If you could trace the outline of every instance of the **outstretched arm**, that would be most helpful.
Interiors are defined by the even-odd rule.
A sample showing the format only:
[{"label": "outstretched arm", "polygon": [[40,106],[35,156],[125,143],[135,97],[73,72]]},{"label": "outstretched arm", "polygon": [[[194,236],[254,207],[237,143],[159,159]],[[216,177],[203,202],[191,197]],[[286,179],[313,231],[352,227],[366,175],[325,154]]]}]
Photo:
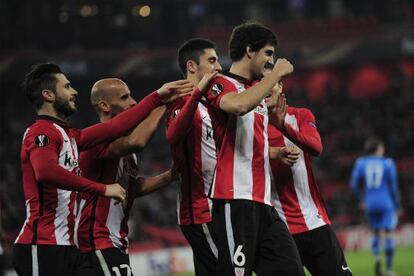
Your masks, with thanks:
[{"label": "outstretched arm", "polygon": [[134,183],[134,196],[137,197],[143,196],[158,190],[166,186],[176,179],[175,178],[174,174],[175,175],[172,170],[174,169],[171,169],[167,171],[158,175],[151,177],[140,177],[137,179],[137,183]]},{"label": "outstretched arm", "polygon": [[77,142],[80,150],[84,150],[102,142],[115,139],[121,136],[144,120],[153,109],[160,105],[171,101],[179,97],[186,95],[192,91],[192,84],[186,80],[180,80],[164,84],[159,90],[158,90],[148,95],[134,107],[120,114],[114,118],[106,122],[94,125],[81,131],[80,132],[77,138]]},{"label": "outstretched arm", "polygon": [[143,121],[127,136],[119,138],[111,143],[108,148],[108,156],[113,158],[120,157],[136,152],[144,148],[147,144],[151,138],[157,127],[162,117],[165,112],[165,106],[160,106],[153,110],[145,120]]}]

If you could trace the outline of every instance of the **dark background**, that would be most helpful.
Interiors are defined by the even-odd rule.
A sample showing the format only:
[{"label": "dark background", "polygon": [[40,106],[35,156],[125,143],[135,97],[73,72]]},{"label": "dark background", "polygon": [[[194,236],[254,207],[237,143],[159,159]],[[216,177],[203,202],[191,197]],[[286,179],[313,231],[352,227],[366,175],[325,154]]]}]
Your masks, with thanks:
[{"label": "dark background", "polygon": [[[204,37],[215,40],[223,68],[228,69],[230,62],[227,56],[227,41],[232,28],[239,23],[249,20],[257,20],[272,28],[279,36],[280,43],[275,56],[288,58],[295,66],[295,73],[283,81],[289,105],[310,108],[315,115],[324,146],[324,153],[314,161],[315,175],[327,205],[334,227],[339,228],[364,223],[364,218],[349,188],[348,182],[353,163],[362,152],[363,141],[371,135],[378,135],[386,141],[387,155],[395,159],[398,167],[403,211],[401,223],[412,222],[414,218],[414,149],[413,145],[414,113],[414,3],[408,0],[378,1],[336,0],[278,0],[244,1],[224,0],[218,1],[186,0],[164,1],[136,1],[128,0],[108,1],[67,0],[17,1],[0,0],[0,65],[1,117],[0,174],[1,240],[7,255],[25,217],[25,210],[21,179],[19,153],[23,131],[32,123],[35,114],[19,87],[25,72],[35,63],[48,61],[58,63],[79,93],[78,102],[79,111],[70,119],[73,126],[84,127],[97,121],[97,117],[89,102],[89,91],[95,80],[106,77],[118,77],[127,82],[134,96],[139,99],[159,87],[165,82],[181,78],[176,62],[176,50],[182,42],[193,37]],[[175,184],[164,190],[137,200],[131,219],[131,240],[140,245],[151,243],[163,246],[184,244],[176,229]],[[164,126],[162,122],[150,144],[140,155],[142,175],[153,175],[169,168],[170,162],[169,147],[165,141]],[[168,230],[173,238],[157,238],[154,232]]]}]

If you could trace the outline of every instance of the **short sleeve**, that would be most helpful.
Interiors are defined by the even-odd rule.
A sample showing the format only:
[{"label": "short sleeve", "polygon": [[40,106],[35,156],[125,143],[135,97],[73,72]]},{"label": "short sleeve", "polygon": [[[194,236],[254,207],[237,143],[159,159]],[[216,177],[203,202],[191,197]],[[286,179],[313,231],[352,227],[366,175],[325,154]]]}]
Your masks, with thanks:
[{"label": "short sleeve", "polygon": [[206,94],[206,98],[209,103],[214,107],[216,108],[220,108],[220,102],[222,97],[227,94],[232,92],[237,93],[238,89],[237,89],[236,85],[229,80],[224,77],[219,76],[221,77],[217,77],[212,81]]},{"label": "short sleeve", "polygon": [[56,157],[62,146],[63,138],[60,134],[57,129],[53,129],[52,127],[48,126],[35,126],[30,128],[25,137],[23,142],[25,147],[29,154],[35,151],[39,151],[40,153],[44,152],[48,152],[52,151],[56,153]]}]

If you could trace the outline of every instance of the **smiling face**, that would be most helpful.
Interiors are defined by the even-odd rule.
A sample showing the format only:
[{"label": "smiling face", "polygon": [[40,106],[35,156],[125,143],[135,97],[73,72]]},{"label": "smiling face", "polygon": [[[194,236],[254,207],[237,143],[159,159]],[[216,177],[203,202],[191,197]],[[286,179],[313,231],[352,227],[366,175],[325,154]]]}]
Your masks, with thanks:
[{"label": "smiling face", "polygon": [[56,82],[55,95],[55,99],[53,103],[53,106],[57,113],[65,118],[73,114],[77,110],[75,101],[78,93],[71,85],[71,84],[68,80],[64,74],[60,73],[59,74],[55,74]]},{"label": "smiling face", "polygon": [[203,78],[204,74],[209,73],[216,72],[214,71],[220,72],[222,69],[221,65],[220,65],[218,56],[214,48],[208,48],[203,50],[203,53],[199,56],[199,60],[198,63],[192,60],[188,61],[188,66],[187,70],[191,73],[191,72],[195,74],[198,83],[202,78]]},{"label": "smiling face", "polygon": [[274,55],[275,49],[273,45],[268,44],[256,52],[250,52],[251,56],[250,70],[253,77],[253,79],[261,79],[269,70],[273,65],[274,63]]}]

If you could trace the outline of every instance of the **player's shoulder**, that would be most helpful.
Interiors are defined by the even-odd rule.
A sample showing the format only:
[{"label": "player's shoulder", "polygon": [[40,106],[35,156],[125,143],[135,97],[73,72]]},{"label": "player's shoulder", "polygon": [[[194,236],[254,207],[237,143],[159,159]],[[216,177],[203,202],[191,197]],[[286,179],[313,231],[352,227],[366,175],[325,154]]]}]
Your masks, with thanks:
[{"label": "player's shoulder", "polygon": [[225,90],[236,90],[239,84],[240,87],[242,85],[235,79],[225,75],[220,75],[218,76],[217,76],[211,81],[210,86],[210,90],[215,93],[218,94]]},{"label": "player's shoulder", "polygon": [[167,104],[166,107],[166,114],[169,114],[175,110],[182,107],[185,103],[187,99],[188,98],[179,98],[181,99],[177,99],[172,102]]},{"label": "player's shoulder", "polygon": [[295,116],[298,120],[303,121],[314,121],[316,120],[314,115],[310,109],[301,107],[293,107],[289,106],[287,112],[289,114]]},{"label": "player's shoulder", "polygon": [[27,128],[24,134],[23,140],[24,138],[24,140],[39,136],[40,135],[44,135],[48,137],[46,138],[52,137],[54,138],[60,136],[57,127],[53,124],[55,123],[44,120],[37,120],[37,121]]},{"label": "player's shoulder", "polygon": [[357,165],[362,165],[367,161],[368,157],[366,156],[361,156],[357,158],[355,162]]},{"label": "player's shoulder", "polygon": [[27,148],[30,149],[36,146],[39,147],[45,147],[50,144],[58,144],[64,142],[61,134],[54,124],[55,123],[43,120],[38,120],[26,129],[25,133],[24,133],[22,141],[22,145]]},{"label": "player's shoulder", "polygon": [[389,166],[395,166],[395,162],[392,158],[388,157],[384,157],[384,163]]},{"label": "player's shoulder", "polygon": [[186,101],[185,99],[178,99],[167,105],[166,110],[166,117],[167,123],[172,119],[174,119],[178,114],[184,105]]},{"label": "player's shoulder", "polygon": [[314,115],[312,111],[310,109],[302,107],[293,107],[289,106],[288,109],[288,113],[293,113],[298,114],[304,116],[310,116],[314,117]]}]

